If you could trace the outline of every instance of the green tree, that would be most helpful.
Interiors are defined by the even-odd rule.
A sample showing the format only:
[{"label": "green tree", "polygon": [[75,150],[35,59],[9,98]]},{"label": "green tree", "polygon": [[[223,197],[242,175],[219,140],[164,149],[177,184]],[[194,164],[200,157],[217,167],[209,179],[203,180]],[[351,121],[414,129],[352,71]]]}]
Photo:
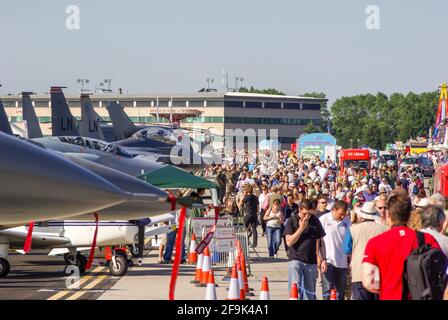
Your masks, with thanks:
[{"label": "green tree", "polygon": [[304,127],[303,133],[311,134],[312,133],[319,133],[323,131],[318,127],[317,127],[311,120],[305,128]]},{"label": "green tree", "polygon": [[377,149],[384,149],[387,143],[392,143],[398,140],[405,141],[409,139],[428,134],[429,127],[434,124],[435,118],[435,109],[437,104],[438,96],[436,92],[426,92],[421,94],[417,94],[410,92],[405,96],[399,93],[394,93],[389,97],[383,93],[358,95],[350,97],[343,97],[336,100],[331,109],[331,116],[333,124],[335,137],[338,139],[338,143],[346,148],[350,146],[350,140],[355,141],[360,140],[360,144],[367,144],[369,147]]},{"label": "green tree", "polygon": [[[328,108],[327,101],[321,103],[321,110],[320,108],[321,114],[321,119],[320,128],[322,132],[327,132],[327,126],[330,122],[331,124],[331,114],[329,109]],[[313,92],[309,93],[299,94],[297,95],[303,97],[308,97],[326,99],[326,94],[322,92]]]},{"label": "green tree", "polygon": [[249,89],[245,87],[241,87],[239,88],[239,92],[254,93],[264,94],[279,95],[286,95],[286,94],[278,90],[273,88],[261,89],[257,89],[252,86]]}]

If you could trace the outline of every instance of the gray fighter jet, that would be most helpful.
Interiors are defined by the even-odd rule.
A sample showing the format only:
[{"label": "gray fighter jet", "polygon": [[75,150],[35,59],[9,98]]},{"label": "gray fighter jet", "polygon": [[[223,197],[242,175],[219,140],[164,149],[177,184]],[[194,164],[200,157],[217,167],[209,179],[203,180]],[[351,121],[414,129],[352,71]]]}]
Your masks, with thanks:
[{"label": "gray fighter jet", "polygon": [[41,129],[30,97],[34,93],[30,92],[22,92],[22,115],[23,119],[26,123],[27,131],[26,129],[28,139],[37,138],[43,137]]},{"label": "gray fighter jet", "polygon": [[[80,125],[81,136],[91,138],[102,140],[104,141],[104,135],[100,123],[105,121],[95,112],[88,94],[81,94],[81,121]],[[200,169],[199,165],[182,164],[182,158],[178,156],[171,156],[165,153],[165,154],[156,148],[152,149],[145,149],[144,151],[132,152],[136,150],[132,149],[126,150],[127,149],[120,146],[118,146],[139,159],[165,163],[173,165],[178,164],[178,166],[187,170],[193,170]],[[112,146],[117,144],[115,142],[111,142]],[[168,146],[171,150],[172,145]]]},{"label": "gray fighter jet", "polygon": [[81,106],[81,115],[80,130],[81,136],[86,137],[93,138],[101,140],[105,140],[104,135],[101,129],[100,124],[102,122],[102,118],[95,112],[92,104],[88,94],[81,94],[80,100]]},{"label": "gray fighter jet", "polygon": [[13,133],[9,123],[7,115],[2,102],[0,98],[0,131],[4,132],[10,135],[13,135]]},{"label": "gray fighter jet", "polygon": [[61,136],[57,137],[50,137],[31,139],[46,148],[73,155],[90,161],[95,162],[114,169],[135,177],[143,173],[152,172],[165,166],[165,163],[151,161],[147,159],[140,159],[131,155],[119,147],[115,145],[102,141],[78,136]]},{"label": "gray fighter jet", "polygon": [[[129,154],[138,154],[143,155],[156,149],[161,153],[168,154],[173,154],[177,157],[182,157],[183,161],[178,166],[191,171],[196,171],[202,169],[213,161],[213,155],[206,155],[202,153],[206,145],[190,137],[188,131],[184,129],[178,129],[168,126],[162,126],[154,125],[139,129],[132,121],[117,102],[107,102],[106,107],[109,113],[117,137],[122,137],[122,139],[112,143],[122,146]],[[177,147],[176,152],[172,152],[173,147]]]},{"label": "gray fighter jet", "polygon": [[4,133],[0,133],[0,150],[3,150],[0,159],[0,227],[25,224],[31,221],[39,221],[53,219],[59,219],[94,212],[123,202],[131,198],[130,196],[110,182],[62,157],[56,154],[43,149]]}]

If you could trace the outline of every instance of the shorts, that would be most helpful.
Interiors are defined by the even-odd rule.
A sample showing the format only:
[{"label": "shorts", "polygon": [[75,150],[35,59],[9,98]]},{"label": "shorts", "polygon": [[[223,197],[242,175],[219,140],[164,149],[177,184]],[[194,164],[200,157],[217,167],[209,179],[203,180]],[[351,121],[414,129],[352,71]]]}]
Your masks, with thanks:
[{"label": "shorts", "polygon": [[166,246],[167,240],[167,234],[165,233],[166,234],[162,234],[160,239],[161,239],[160,245]]}]

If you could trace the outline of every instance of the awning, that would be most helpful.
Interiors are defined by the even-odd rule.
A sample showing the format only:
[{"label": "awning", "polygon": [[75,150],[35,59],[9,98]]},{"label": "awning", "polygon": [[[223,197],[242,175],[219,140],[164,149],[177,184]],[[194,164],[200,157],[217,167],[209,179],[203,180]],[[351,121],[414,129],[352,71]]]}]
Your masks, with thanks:
[{"label": "awning", "polygon": [[174,166],[168,165],[160,169],[146,174],[137,176],[137,178],[146,182],[150,183],[155,186],[162,189],[175,189],[186,188],[195,189],[199,188],[210,189],[217,187],[215,183],[205,179],[196,176],[188,172]]}]

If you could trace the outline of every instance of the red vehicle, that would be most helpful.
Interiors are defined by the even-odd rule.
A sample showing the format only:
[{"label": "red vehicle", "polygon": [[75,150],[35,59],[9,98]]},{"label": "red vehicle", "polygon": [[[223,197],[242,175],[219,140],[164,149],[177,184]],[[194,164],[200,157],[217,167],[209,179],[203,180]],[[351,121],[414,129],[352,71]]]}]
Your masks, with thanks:
[{"label": "red vehicle", "polygon": [[438,192],[442,194],[445,198],[448,198],[448,164],[441,164],[443,165],[438,165],[435,170],[434,181],[434,193]]},{"label": "red vehicle", "polygon": [[370,165],[371,167],[370,158],[370,154],[368,149],[344,149],[339,151],[339,161],[340,171],[344,173],[344,169],[350,168],[353,163],[353,167],[357,169],[363,169],[368,172],[370,171]]}]

